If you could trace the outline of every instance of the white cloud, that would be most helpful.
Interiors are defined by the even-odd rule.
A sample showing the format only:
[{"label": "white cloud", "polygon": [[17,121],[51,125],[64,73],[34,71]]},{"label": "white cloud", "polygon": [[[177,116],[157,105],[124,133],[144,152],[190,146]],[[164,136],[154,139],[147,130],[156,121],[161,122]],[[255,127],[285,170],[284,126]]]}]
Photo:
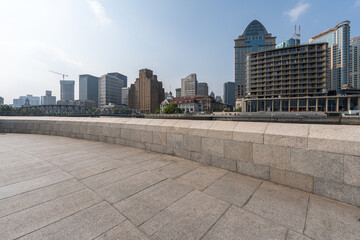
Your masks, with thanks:
[{"label": "white cloud", "polygon": [[111,22],[111,20],[106,14],[105,8],[97,1],[95,0],[87,0],[87,2],[90,8],[91,8],[95,15],[98,20],[103,24],[110,24]]},{"label": "white cloud", "polygon": [[301,15],[305,13],[310,6],[310,4],[309,3],[305,3],[302,1],[300,1],[296,6],[288,11],[284,12],[284,15],[290,16],[291,22],[295,22],[300,16]]},{"label": "white cloud", "polygon": [[360,0],[356,0],[355,2],[355,6],[360,7]]}]

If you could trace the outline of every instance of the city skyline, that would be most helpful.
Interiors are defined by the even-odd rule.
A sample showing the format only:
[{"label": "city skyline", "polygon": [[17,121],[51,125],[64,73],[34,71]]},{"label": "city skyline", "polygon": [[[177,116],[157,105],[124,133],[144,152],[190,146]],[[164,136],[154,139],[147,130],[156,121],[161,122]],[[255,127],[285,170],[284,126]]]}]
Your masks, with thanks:
[{"label": "city skyline", "polygon": [[[135,81],[139,69],[148,68],[154,70],[162,81],[166,90],[174,92],[181,84],[181,78],[193,72],[197,74],[200,80],[209,83],[209,90],[221,95],[224,82],[234,81],[234,50],[233,42],[253,19],[257,19],[276,37],[278,43],[291,37],[294,31],[294,25],[301,25],[302,33],[301,43],[307,43],[309,38],[322,32],[345,20],[350,20],[351,34],[350,39],[360,35],[360,17],[357,13],[360,9],[360,1],[350,0],[342,3],[341,11],[327,1],[282,1],[275,4],[268,1],[259,1],[255,3],[248,1],[228,1],[226,5],[220,1],[150,1],[105,1],[86,0],[77,2],[71,1],[13,1],[3,1],[0,10],[0,29],[7,37],[0,41],[0,63],[3,67],[0,94],[8,105],[17,96],[29,94],[40,96],[48,89],[59,99],[60,90],[58,85],[60,78],[47,70],[54,70],[68,74],[70,79],[75,79],[75,99],[79,98],[79,84],[78,79],[80,74],[89,74],[97,76],[105,72],[121,72],[128,76],[128,86]],[[266,9],[272,9],[271,14]],[[322,7],[326,4],[326,10]],[[257,7],[261,3],[261,8]]]}]

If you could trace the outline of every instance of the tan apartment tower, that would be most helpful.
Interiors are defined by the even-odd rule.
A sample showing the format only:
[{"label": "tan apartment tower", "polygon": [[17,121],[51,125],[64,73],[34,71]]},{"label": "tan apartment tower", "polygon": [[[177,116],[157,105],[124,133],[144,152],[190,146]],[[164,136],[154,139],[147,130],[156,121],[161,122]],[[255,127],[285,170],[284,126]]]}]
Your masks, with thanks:
[{"label": "tan apartment tower", "polygon": [[165,95],[164,90],[162,86],[162,82],[157,81],[157,76],[153,75],[153,71],[148,69],[140,69],[139,72],[139,78],[136,79],[135,83],[131,85],[129,89],[128,100],[129,107],[134,109],[139,110],[144,113],[154,113],[159,107],[161,102],[165,99]]}]

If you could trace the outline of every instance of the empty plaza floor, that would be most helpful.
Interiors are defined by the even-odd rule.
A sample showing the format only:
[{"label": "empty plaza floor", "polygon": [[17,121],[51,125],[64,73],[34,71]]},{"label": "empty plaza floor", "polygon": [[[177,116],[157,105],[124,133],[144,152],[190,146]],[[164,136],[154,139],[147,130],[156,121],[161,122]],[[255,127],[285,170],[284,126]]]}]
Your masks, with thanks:
[{"label": "empty plaza floor", "polygon": [[291,188],[175,157],[120,145],[53,136],[17,134],[0,134],[0,239],[161,239],[264,239],[299,240],[360,239],[360,208],[344,204]]}]

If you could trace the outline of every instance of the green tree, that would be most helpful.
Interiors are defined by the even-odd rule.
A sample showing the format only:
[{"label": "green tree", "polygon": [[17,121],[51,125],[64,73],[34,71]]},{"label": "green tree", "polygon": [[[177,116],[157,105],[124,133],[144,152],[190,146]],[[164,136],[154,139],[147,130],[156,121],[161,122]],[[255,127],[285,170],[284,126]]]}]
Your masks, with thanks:
[{"label": "green tree", "polygon": [[182,113],[182,111],[178,106],[176,103],[172,103],[168,104],[164,109],[163,111],[166,115],[167,114]]},{"label": "green tree", "polygon": [[242,108],[240,106],[237,110],[237,112],[242,112]]},{"label": "green tree", "polygon": [[12,106],[8,105],[4,105],[0,106],[0,115],[11,115],[14,111],[15,110]]}]

